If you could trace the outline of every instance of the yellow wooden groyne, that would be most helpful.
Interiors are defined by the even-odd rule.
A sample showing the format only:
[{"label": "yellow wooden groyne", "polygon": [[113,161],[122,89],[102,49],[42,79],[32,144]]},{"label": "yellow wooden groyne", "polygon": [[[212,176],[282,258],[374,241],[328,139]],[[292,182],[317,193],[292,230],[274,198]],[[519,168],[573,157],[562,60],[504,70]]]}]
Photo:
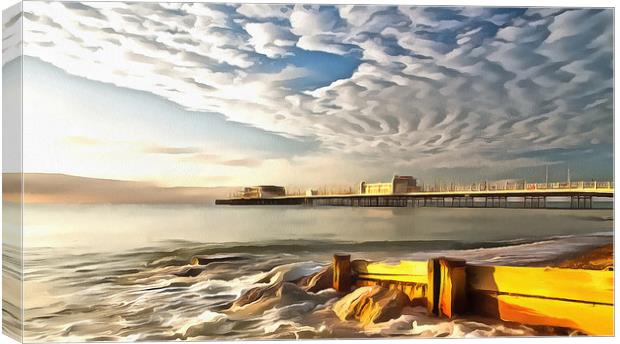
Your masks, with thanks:
[{"label": "yellow wooden groyne", "polygon": [[463,260],[440,257],[424,261],[402,261],[398,264],[375,263],[359,260],[350,261],[350,255],[334,255],[334,289],[343,292],[349,292],[352,286],[378,285],[401,290],[408,296],[414,305],[425,305],[430,314],[449,318],[462,314],[475,314],[529,325],[562,327],[580,331],[589,335],[612,336],[614,332],[614,271],[536,267],[490,266],[468,264]]}]

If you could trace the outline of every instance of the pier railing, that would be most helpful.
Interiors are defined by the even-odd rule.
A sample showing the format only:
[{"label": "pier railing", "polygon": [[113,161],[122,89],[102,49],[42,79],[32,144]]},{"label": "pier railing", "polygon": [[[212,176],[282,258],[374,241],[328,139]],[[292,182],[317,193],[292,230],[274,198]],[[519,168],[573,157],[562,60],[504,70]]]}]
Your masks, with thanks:
[{"label": "pier railing", "polygon": [[350,261],[350,255],[334,255],[334,288],[342,292],[348,292],[352,286],[378,285],[403,291],[410,299],[413,305],[425,305],[430,314],[450,318],[460,314],[470,313],[528,325],[561,327],[576,330],[591,335],[612,336],[614,331],[613,307],[614,303],[614,271],[608,271],[538,267],[489,266],[467,264],[463,259],[436,258],[425,261],[403,261],[395,265],[369,262],[360,260]]},{"label": "pier railing", "polygon": [[[500,185],[472,185],[466,188],[458,188],[454,187],[436,190],[427,188],[418,191],[403,193],[326,194],[319,194],[292,196],[293,195],[258,198],[254,197],[237,197],[215,200],[215,204],[220,205],[293,205],[318,206],[384,207],[467,207],[474,208],[479,207],[498,208],[515,207],[530,208],[548,208],[547,201],[549,197],[563,197],[571,199],[567,207],[579,209],[589,209],[593,207],[594,197],[597,202],[602,198],[614,198],[614,182],[590,182],[542,183],[522,183],[518,185],[507,183]],[[549,199],[553,202],[558,199]]]},{"label": "pier railing", "polygon": [[441,186],[426,185],[421,187],[421,192],[464,192],[469,191],[473,192],[478,191],[523,191],[546,190],[573,190],[577,191],[586,190],[590,191],[603,190],[614,190],[614,182],[608,181],[575,181],[573,182],[530,183],[524,182],[482,183],[476,183],[464,185],[439,185]]}]

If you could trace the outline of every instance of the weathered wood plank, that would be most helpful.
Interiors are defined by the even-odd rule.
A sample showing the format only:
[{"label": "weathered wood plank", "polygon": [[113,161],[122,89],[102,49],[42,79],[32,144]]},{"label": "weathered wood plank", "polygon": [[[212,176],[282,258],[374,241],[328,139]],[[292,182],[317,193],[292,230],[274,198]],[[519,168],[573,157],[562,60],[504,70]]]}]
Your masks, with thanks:
[{"label": "weathered wood plank", "polygon": [[440,286],[441,278],[439,260],[438,258],[432,258],[427,261],[427,278],[428,282],[427,289],[427,299],[426,301],[428,314],[432,314],[439,315],[439,310],[438,306],[439,304]]},{"label": "weathered wood plank", "polygon": [[479,314],[496,318],[507,321],[513,321],[528,325],[564,327],[578,330],[591,335],[611,336],[614,332],[613,306],[609,305],[594,304],[524,296],[506,295],[499,295],[492,293],[470,292],[468,296],[471,307],[470,311]]},{"label": "weathered wood plank", "polygon": [[438,315],[451,318],[458,314],[464,314],[467,305],[466,290],[465,260],[443,258],[438,258],[439,264],[440,283],[438,301]]},{"label": "weathered wood plank", "polygon": [[343,292],[349,292],[351,288],[351,266],[350,255],[344,254],[337,254],[333,256],[333,287],[336,291]]},{"label": "weathered wood plank", "polygon": [[356,285],[381,285],[388,288],[396,288],[406,293],[412,301],[427,305],[430,313],[449,317],[461,312],[460,308],[466,305],[469,311],[508,321],[513,321],[536,326],[554,326],[575,329],[591,335],[613,335],[613,306],[614,276],[613,271],[601,271],[570,269],[496,266],[477,266],[467,265],[462,261],[439,258],[434,258],[427,262],[411,261],[402,261],[397,264],[373,263],[359,260],[351,262],[352,272],[357,276]]},{"label": "weathered wood plank", "polygon": [[381,280],[388,280],[400,282],[421,283],[427,283],[427,263],[424,261],[402,261],[397,264],[375,263],[357,263],[353,265],[353,271],[358,274],[358,278]]},{"label": "weathered wood plank", "polygon": [[359,279],[376,280],[393,281],[397,282],[420,283],[427,284],[427,274],[421,275],[410,275],[388,274],[370,274],[360,273],[357,275]]},{"label": "weathered wood plank", "polygon": [[373,274],[390,274],[427,275],[427,261],[401,261],[397,264],[375,263],[371,263],[367,264],[366,271],[359,271]]},{"label": "weathered wood plank", "polygon": [[614,278],[614,271],[604,271],[573,269],[522,267],[496,266],[473,266],[469,265],[466,270],[468,290],[476,290],[490,292],[498,292],[509,294],[527,295],[559,299],[584,301],[605,304],[613,304]]}]

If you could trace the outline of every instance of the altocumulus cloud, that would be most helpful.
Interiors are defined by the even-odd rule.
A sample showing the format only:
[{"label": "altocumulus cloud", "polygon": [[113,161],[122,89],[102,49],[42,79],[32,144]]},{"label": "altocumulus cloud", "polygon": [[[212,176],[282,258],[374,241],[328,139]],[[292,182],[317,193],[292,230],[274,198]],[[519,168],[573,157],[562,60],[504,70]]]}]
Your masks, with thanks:
[{"label": "altocumulus cloud", "polygon": [[[512,156],[511,164],[523,166],[541,164],[541,160],[524,153],[528,150],[579,149],[594,144],[611,145],[613,138],[612,78],[613,14],[610,9],[548,9],[432,8],[399,6],[215,5],[202,4],[110,3],[50,3],[26,2],[25,6],[25,53],[55,65],[75,75],[157,94],[192,110],[221,113],[232,120],[291,137],[312,137],[321,142],[322,151],[364,159],[412,162],[440,167],[483,167]],[[360,63],[350,76],[337,78],[320,87],[304,90],[293,87],[291,81],[321,72],[287,62],[310,51],[335,54],[355,59]]]}]

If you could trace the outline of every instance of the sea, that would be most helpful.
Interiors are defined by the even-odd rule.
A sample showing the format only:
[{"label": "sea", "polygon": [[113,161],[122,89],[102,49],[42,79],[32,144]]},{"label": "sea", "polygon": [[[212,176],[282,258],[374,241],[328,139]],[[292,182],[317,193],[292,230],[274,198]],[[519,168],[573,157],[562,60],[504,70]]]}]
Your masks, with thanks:
[{"label": "sea", "polygon": [[[319,271],[329,265],[334,253],[350,253],[353,259],[393,262],[443,256],[462,258],[470,263],[496,265],[540,265],[567,254],[613,242],[613,211],[608,204],[595,209],[371,208],[278,206],[150,205],[24,205],[24,294],[25,342],[72,342],[95,341],[284,339],[315,338],[442,337],[529,336],[542,334],[540,330],[523,325],[472,316],[444,320],[428,316],[424,308],[409,308],[397,319],[364,327],[354,321],[340,321],[331,309],[340,296],[331,288],[315,293],[287,289],[259,301],[251,310],[231,310],[231,304],[250,288],[292,281]],[[236,258],[207,265],[197,272],[188,264],[195,255]]]}]

